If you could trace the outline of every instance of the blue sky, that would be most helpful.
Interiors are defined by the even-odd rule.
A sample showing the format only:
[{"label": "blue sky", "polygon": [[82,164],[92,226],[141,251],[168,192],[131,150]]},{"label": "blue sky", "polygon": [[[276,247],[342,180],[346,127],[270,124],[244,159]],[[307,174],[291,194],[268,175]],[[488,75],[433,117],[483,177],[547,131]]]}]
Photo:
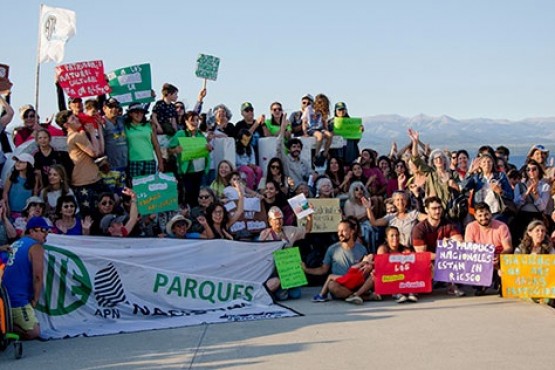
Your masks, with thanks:
[{"label": "blue sky", "polygon": [[[252,101],[256,114],[268,114],[271,101],[281,101],[288,112],[299,108],[301,95],[325,93],[332,102],[346,101],[352,116],[395,114],[410,116],[422,113],[430,115],[449,115],[459,119],[478,117],[520,119],[527,117],[555,116],[555,1],[469,0],[465,1],[415,0],[318,2],[306,1],[199,1],[60,1],[47,2],[48,6],[69,8],[77,13],[77,35],[67,43],[64,63],[102,59],[107,71],[134,64],[150,62],[153,70],[153,86],[159,95],[163,82],[172,82],[180,88],[180,96],[191,108],[202,81],[194,76],[196,56],[201,52],[222,58],[217,82],[209,82],[206,108],[223,102],[233,110],[235,123],[239,118],[239,106],[244,101]],[[40,0],[3,0],[0,13],[3,35],[0,39],[0,62],[11,66],[10,78],[14,82],[13,101],[15,108],[34,101],[34,83],[39,10]],[[55,112],[54,62],[41,64],[40,113],[44,117]]]}]

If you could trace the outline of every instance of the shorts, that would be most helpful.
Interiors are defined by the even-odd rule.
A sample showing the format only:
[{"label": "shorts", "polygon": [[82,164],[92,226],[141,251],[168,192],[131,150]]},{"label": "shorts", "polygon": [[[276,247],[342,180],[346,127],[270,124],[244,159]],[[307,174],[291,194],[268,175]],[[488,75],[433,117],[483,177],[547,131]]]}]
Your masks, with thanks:
[{"label": "shorts", "polygon": [[307,134],[310,136],[314,136],[313,135],[316,131],[321,132],[327,131],[322,128],[310,128],[307,130]]},{"label": "shorts", "polygon": [[33,330],[36,324],[39,324],[38,320],[36,317],[34,309],[30,303],[24,306],[11,309],[13,323],[18,326],[25,331],[29,331]]},{"label": "shorts", "polygon": [[351,267],[345,275],[341,276],[335,280],[337,283],[352,291],[357,289],[364,284],[366,279],[361,269],[355,267]]}]

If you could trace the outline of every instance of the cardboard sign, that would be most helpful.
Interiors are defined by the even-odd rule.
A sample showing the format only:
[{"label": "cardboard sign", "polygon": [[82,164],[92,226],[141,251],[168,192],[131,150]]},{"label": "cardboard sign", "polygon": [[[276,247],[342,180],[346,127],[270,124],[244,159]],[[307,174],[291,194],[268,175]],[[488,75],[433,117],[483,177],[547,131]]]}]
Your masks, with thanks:
[{"label": "cardboard sign", "polygon": [[181,161],[188,161],[192,159],[208,157],[209,152],[206,146],[208,141],[203,137],[178,137],[179,144],[182,149],[180,156]]},{"label": "cardboard sign", "polygon": [[383,254],[375,256],[375,293],[380,294],[390,295],[395,294],[422,293],[429,293],[432,289],[431,255],[428,251],[423,253],[399,254]]},{"label": "cardboard sign", "polygon": [[161,173],[156,175],[142,176],[133,179],[133,190],[137,193],[138,210],[141,215],[146,215],[168,211],[174,211],[178,209],[177,181],[173,175]]},{"label": "cardboard sign", "polygon": [[362,139],[362,118],[356,118],[334,117],[334,134],[342,137],[345,139]]},{"label": "cardboard sign", "polygon": [[441,239],[437,244],[434,272],[434,281],[439,281],[460,284],[479,286],[490,286],[492,281],[493,271],[493,261],[495,249],[494,245],[487,245],[469,242],[458,242],[454,240],[449,240],[444,243]]},{"label": "cardboard sign", "polygon": [[542,255],[532,254],[530,255],[501,255],[501,275],[502,281],[503,297],[510,298],[555,298],[555,255]]},{"label": "cardboard sign", "polygon": [[106,81],[104,74],[104,66],[101,60],[93,61],[72,63],[61,65],[56,67],[56,72],[58,75],[58,82],[66,94],[71,98],[103,95],[110,92],[111,90]]},{"label": "cardboard sign", "polygon": [[274,258],[282,289],[292,288],[302,286],[308,284],[305,273],[302,269],[300,251],[298,247],[292,247],[283,249],[273,252]]},{"label": "cardboard sign", "polygon": [[147,103],[155,101],[152,94],[151,69],[150,64],[142,64],[118,69],[108,73],[108,82],[112,90],[111,97],[115,98],[123,105],[128,105],[132,103]]},{"label": "cardboard sign", "polygon": [[322,199],[312,198],[307,201],[314,206],[313,222],[312,233],[316,233],[337,232],[337,227],[342,218],[342,215],[340,205],[340,201],[338,198],[332,199]]},{"label": "cardboard sign", "polygon": [[218,57],[203,54],[199,54],[197,61],[197,66],[196,75],[197,77],[215,81],[217,78],[219,68],[220,60]]}]

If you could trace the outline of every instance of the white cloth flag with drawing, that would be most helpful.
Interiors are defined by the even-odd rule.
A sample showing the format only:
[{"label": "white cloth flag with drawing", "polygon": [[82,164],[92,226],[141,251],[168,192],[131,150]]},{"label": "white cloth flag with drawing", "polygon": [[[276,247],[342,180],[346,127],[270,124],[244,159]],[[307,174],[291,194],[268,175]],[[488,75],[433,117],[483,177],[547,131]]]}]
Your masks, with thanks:
[{"label": "white cloth flag with drawing", "polygon": [[39,63],[54,61],[59,63],[63,60],[64,54],[65,44],[76,32],[76,16],[74,11],[61,8],[54,8],[42,5],[40,17],[40,38]]}]

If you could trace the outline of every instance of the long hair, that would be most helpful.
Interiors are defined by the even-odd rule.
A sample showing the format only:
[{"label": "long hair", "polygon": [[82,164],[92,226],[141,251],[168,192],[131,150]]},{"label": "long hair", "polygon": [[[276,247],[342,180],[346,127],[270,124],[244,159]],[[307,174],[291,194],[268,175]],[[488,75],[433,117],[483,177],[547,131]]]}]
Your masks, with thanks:
[{"label": "long hair", "polygon": [[271,166],[275,164],[278,164],[280,168],[280,192],[281,190],[281,186],[285,185],[287,183],[287,179],[284,170],[283,164],[280,158],[276,157],[274,157],[269,160],[267,167],[266,176],[266,182],[267,184],[270,180],[275,181],[272,176],[271,173]]},{"label": "long hair", "polygon": [[348,193],[349,195],[349,199],[352,203],[356,203],[355,194],[355,189],[357,188],[361,188],[363,189],[364,197],[368,198],[370,196],[369,195],[368,191],[363,183],[359,181],[355,181],[350,184]]},{"label": "long hair", "polygon": [[[250,131],[246,129],[241,129],[237,135],[235,141],[236,149],[236,153],[239,155],[243,155],[245,154],[250,157],[253,151],[252,144],[252,135]],[[242,140],[243,136],[245,136],[249,137],[249,142],[247,146],[243,145]]]},{"label": "long hair", "polygon": [[77,202],[74,196],[70,195],[65,195],[67,196],[62,196],[58,198],[56,206],[56,210],[55,212],[57,217],[61,218],[62,216],[61,212],[63,203],[71,203],[75,206],[74,209],[74,217],[75,217],[77,210]]},{"label": "long hair", "polygon": [[[30,190],[34,189],[36,182],[34,170],[33,166],[29,163],[25,162],[27,165],[25,172],[26,180],[25,178],[24,188]],[[10,175],[10,179],[12,183],[18,183],[18,181],[19,171],[14,167],[11,174]]]},{"label": "long hair", "polygon": [[313,107],[316,114],[319,114],[322,118],[322,122],[323,122],[329,118],[330,114],[330,102],[327,96],[323,94],[318,94],[315,98]]},{"label": "long hair", "polygon": [[214,223],[212,217],[213,212],[220,206],[223,210],[223,215],[221,225],[221,229],[226,231],[229,232],[227,228],[227,224],[229,220],[229,215],[226,209],[222,203],[216,201],[206,208],[206,214],[206,218],[205,216],[208,225],[211,229],[214,234],[215,232]]},{"label": "long hair", "polygon": [[218,165],[216,169],[216,180],[215,178],[216,183],[225,185],[226,183],[227,185],[226,179],[220,176],[219,171],[219,169],[222,164],[223,163],[227,163],[230,168],[230,172],[234,171],[234,167],[232,163],[229,161],[224,159],[218,163]]},{"label": "long hair", "polygon": [[[535,221],[530,222],[527,227],[521,242],[519,248],[522,254],[531,254],[533,247],[533,241],[529,234],[531,232],[538,226],[543,226],[547,229],[543,221],[537,220],[533,220]],[[546,232],[544,239],[541,243],[540,250],[540,254],[549,254],[552,247],[552,242],[550,241],[549,234]]]},{"label": "long hair", "polygon": [[[60,178],[61,184],[61,197],[68,195],[70,190],[66,170],[61,164],[55,164],[50,167],[49,171],[52,170],[56,171]],[[49,192],[55,191],[50,183],[43,188],[41,195],[46,204],[47,202],[47,196]]]},{"label": "long hair", "polygon": [[[333,181],[337,177],[340,182],[344,180],[345,175],[344,166],[342,159],[336,156],[332,156],[329,160],[326,167],[325,174]],[[330,168],[330,164],[333,159],[337,160],[338,166],[337,176],[331,172]]]}]

